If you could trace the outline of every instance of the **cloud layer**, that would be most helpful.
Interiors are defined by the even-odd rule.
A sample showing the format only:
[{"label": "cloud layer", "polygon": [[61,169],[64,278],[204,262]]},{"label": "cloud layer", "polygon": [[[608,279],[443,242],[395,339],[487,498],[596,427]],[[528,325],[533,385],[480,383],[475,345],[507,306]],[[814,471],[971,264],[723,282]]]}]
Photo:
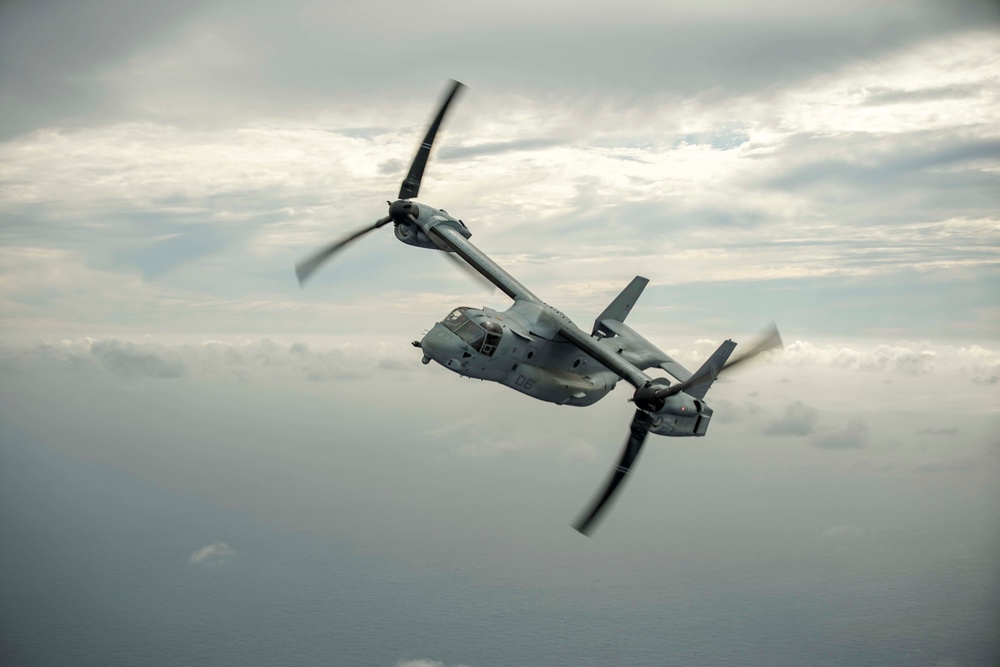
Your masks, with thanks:
[{"label": "cloud layer", "polygon": [[[734,324],[770,316],[799,325],[811,337],[825,331],[980,342],[1000,336],[996,289],[1000,232],[995,193],[1000,147],[996,33],[981,26],[997,12],[987,4],[889,3],[876,10],[853,5],[802,12],[782,2],[729,7],[729,22],[684,5],[622,7],[629,20],[611,30],[598,11],[555,12],[524,6],[525,15],[452,7],[424,27],[450,48],[426,52],[420,75],[400,75],[387,50],[384,61],[316,73],[307,63],[338,62],[338,52],[381,26],[375,9],[355,8],[348,35],[341,17],[306,3],[307,28],[295,12],[273,17],[263,1],[243,9],[235,22],[225,2],[161,7],[149,15],[122,15],[136,38],[108,41],[99,1],[63,14],[26,6],[6,22],[4,81],[14,100],[36,99],[31,115],[6,114],[8,136],[1,142],[0,331],[63,336],[102,335],[120,330],[198,335],[251,331],[257,336],[326,328],[346,332],[375,328],[388,312],[415,322],[422,303],[442,310],[477,289],[429,255],[380,237],[357,244],[305,291],[296,289],[290,266],[316,246],[385,214],[382,200],[394,193],[445,76],[464,78],[471,86],[448,124],[426,178],[427,202],[446,206],[468,221],[482,247],[534,290],[568,311],[597,309],[638,271],[653,281],[645,302],[673,321],[703,323],[726,314]],[[567,44],[542,27],[557,17],[573,25]],[[297,48],[262,54],[255,46],[293,36]],[[908,363],[919,373],[927,359],[900,360],[887,350],[888,359],[857,360],[857,364]],[[25,34],[59,35],[72,23],[77,40],[26,39]],[[56,64],[61,76],[42,77],[34,70]],[[491,29],[483,36],[477,22],[489,17]],[[38,44],[58,45],[33,59]]]},{"label": "cloud layer", "polygon": [[[60,341],[8,342],[0,346],[0,364],[11,370],[28,368],[35,364],[57,368],[99,367],[125,378],[147,378],[167,380],[188,375],[248,380],[259,374],[272,377],[294,377],[312,381],[351,380],[373,372],[406,373],[421,370],[419,352],[410,347],[377,340],[364,343],[316,344],[269,339],[224,341],[173,342],[146,336],[139,339],[103,338],[64,339]],[[758,369],[785,369],[846,371],[863,380],[871,374],[897,379],[914,378],[920,385],[937,377],[959,377],[971,385],[994,386],[1000,367],[1000,351],[978,346],[962,347],[902,342],[896,345],[820,344],[796,341],[758,363]],[[807,435],[817,418],[813,409],[799,400],[787,405],[784,418],[773,424],[774,435]],[[718,346],[718,341],[697,340],[687,348],[668,349],[669,354],[694,367]],[[780,382],[793,382],[787,375]]]}]

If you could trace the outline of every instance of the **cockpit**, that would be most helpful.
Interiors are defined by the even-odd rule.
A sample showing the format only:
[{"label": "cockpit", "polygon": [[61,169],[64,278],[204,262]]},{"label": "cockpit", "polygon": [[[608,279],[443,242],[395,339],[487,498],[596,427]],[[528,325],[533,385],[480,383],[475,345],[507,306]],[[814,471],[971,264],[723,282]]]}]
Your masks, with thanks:
[{"label": "cockpit", "polygon": [[468,344],[477,352],[487,356],[492,356],[498,347],[503,334],[502,326],[491,320],[473,320],[465,313],[470,308],[462,307],[451,312],[442,322],[445,327],[452,331]]}]

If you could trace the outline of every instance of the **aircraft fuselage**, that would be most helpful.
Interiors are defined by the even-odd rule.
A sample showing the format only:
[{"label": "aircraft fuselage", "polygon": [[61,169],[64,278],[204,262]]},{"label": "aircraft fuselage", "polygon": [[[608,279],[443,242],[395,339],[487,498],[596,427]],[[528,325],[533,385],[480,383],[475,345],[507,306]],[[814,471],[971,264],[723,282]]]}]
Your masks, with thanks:
[{"label": "aircraft fuselage", "polygon": [[546,325],[543,320],[565,317],[547,305],[528,302],[517,302],[503,313],[487,308],[457,308],[442,321],[435,324],[419,343],[424,353],[424,362],[434,361],[460,375],[499,383],[537,399],[562,405],[584,406],[593,404],[608,394],[615,386],[620,378],[570,342],[558,340],[557,329]]}]

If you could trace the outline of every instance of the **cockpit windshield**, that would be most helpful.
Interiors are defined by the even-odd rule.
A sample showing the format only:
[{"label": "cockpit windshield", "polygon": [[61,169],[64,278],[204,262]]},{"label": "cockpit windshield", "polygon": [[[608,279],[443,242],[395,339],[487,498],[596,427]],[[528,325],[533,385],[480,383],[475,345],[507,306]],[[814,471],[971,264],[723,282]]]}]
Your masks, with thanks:
[{"label": "cockpit windshield", "polygon": [[468,308],[460,308],[453,311],[442,321],[443,325],[454,332],[475,350],[487,356],[493,355],[502,337],[503,332],[502,327],[493,321],[487,320],[478,322],[468,317],[465,312]]}]

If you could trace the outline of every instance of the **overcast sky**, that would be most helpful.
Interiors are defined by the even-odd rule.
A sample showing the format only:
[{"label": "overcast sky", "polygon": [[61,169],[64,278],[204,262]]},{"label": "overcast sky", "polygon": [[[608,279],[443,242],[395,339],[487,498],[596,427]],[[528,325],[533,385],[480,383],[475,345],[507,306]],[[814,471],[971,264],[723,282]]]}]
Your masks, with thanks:
[{"label": "overcast sky", "polygon": [[[794,507],[810,488],[820,494],[781,520],[818,544],[867,542],[860,570],[874,554],[911,554],[915,543],[881,528],[897,524],[927,531],[935,559],[956,555],[996,574],[1000,497],[1000,13],[995,2],[762,2],[468,3],[205,1],[56,3],[0,2],[0,361],[9,427],[63,453],[72,437],[49,422],[86,423],[98,434],[123,421],[156,424],[159,409],[192,422],[190,437],[228,457],[236,438],[263,471],[275,453],[259,413],[256,431],[226,421],[246,404],[302,417],[281,422],[290,458],[281,468],[288,493],[300,483],[294,470],[323,469],[371,502],[332,528],[320,508],[350,494],[276,503],[185,471],[184,458],[203,454],[162,444],[122,463],[123,443],[95,444],[86,456],[123,473],[230,508],[245,502],[275,525],[335,534],[383,555],[404,523],[431,541],[410,546],[465,569],[489,560],[493,547],[464,544],[463,535],[504,534],[524,566],[554,573],[556,557],[595,547],[610,561],[618,544],[651,551],[695,525],[711,525],[734,508]],[[505,295],[489,293],[433,253],[403,245],[386,228],[351,247],[300,290],[292,266],[320,245],[384,216],[449,78],[465,83],[433,151],[419,199],[465,220],[478,247],[584,328],[637,273],[651,280],[629,323],[687,365],[696,365],[727,336],[740,342],[774,319],[788,350],[712,389],[716,419],[698,455],[660,437],[597,538],[579,541],[567,525],[602,479],[622,443],[630,414],[623,389],[586,411],[549,406],[421,364],[410,343],[456,305],[507,307]],[[687,523],[661,508],[683,509],[663,480],[685,477],[685,465],[712,489],[752,477],[776,482],[719,494]],[[247,551],[222,529],[178,550],[184,563],[234,566]],[[345,452],[375,479],[367,492],[330,461],[331,451]],[[397,658],[470,662],[478,655],[434,650]],[[461,493],[514,487],[525,496],[479,495],[470,516]],[[942,502],[928,525],[919,525],[927,488]],[[429,498],[405,474],[411,469],[440,484]],[[842,516],[830,510],[846,486],[859,494]],[[399,440],[372,448],[371,423]],[[505,560],[483,576],[514,577],[517,566]],[[573,560],[565,577],[585,576],[589,562]],[[517,513],[533,522],[525,535],[509,525]],[[463,478],[450,497],[440,473]],[[337,416],[336,427],[324,423],[323,403]],[[556,479],[525,471],[559,468]]]}]

